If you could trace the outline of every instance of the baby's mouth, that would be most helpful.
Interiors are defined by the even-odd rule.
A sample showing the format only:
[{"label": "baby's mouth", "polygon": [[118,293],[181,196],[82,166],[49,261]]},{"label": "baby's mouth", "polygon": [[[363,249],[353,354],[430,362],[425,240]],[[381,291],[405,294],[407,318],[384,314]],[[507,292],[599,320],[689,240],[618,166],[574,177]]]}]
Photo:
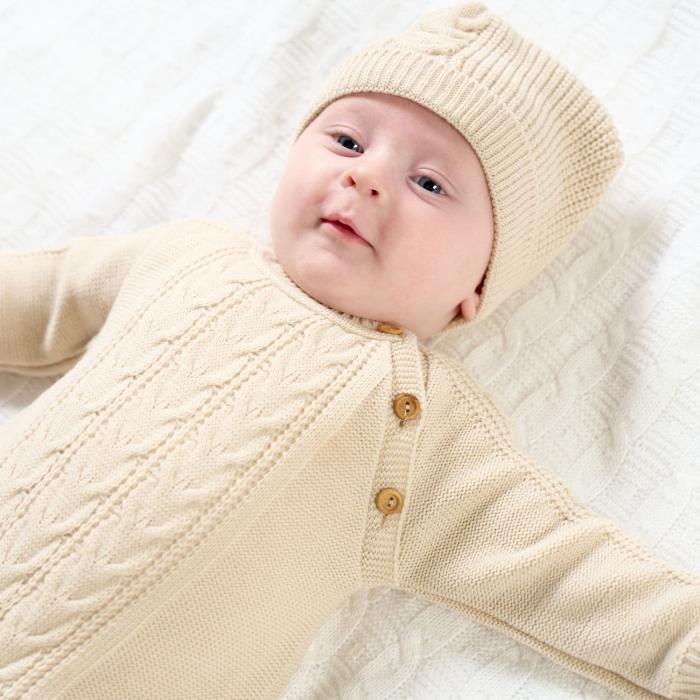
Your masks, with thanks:
[{"label": "baby's mouth", "polygon": [[371,244],[362,237],[351,227],[337,220],[321,219],[321,223],[328,223],[341,232],[352,238],[354,240],[361,243],[366,246],[371,247]]},{"label": "baby's mouth", "polygon": [[353,228],[339,221],[332,221],[331,223],[335,224],[337,226],[341,227],[345,229],[349,232],[354,234],[357,235]]}]

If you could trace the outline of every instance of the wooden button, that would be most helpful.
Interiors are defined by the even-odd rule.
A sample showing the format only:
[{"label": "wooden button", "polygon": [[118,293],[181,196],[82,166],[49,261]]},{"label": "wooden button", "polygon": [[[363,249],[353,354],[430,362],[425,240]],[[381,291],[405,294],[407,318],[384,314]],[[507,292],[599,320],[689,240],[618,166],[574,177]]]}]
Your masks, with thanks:
[{"label": "wooden button", "polygon": [[410,394],[399,394],[394,400],[393,406],[395,414],[403,421],[416,418],[420,412],[420,404],[418,399],[414,396]]},{"label": "wooden button", "polygon": [[403,501],[403,496],[398,490],[391,488],[384,488],[378,492],[375,498],[375,503],[379,511],[385,514],[391,514],[401,512]]},{"label": "wooden button", "polygon": [[403,335],[403,328],[389,324],[381,323],[377,325],[376,330],[386,333],[399,335]]}]

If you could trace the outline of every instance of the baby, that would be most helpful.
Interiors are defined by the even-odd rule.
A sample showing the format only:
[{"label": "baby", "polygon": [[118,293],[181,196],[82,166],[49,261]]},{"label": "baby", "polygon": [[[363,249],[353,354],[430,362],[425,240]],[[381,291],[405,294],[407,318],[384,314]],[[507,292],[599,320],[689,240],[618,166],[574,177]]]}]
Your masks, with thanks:
[{"label": "baby", "polygon": [[591,211],[621,163],[620,141],[604,108],[575,77],[478,2],[429,12],[404,34],[379,42],[348,58],[336,70],[302,121],[270,213],[271,249],[223,222],[180,220],[122,236],[78,238],[56,247],[0,254],[0,370],[29,375],[64,375],[0,431],[0,696],[4,698],[279,698],[324,620],[357,588],[390,585],[463,613],[628,698],[700,698],[700,580],[659,560],[607,518],[579,506],[562,482],[517,448],[506,417],[459,363],[431,349],[429,341],[485,318],[552,259]]}]

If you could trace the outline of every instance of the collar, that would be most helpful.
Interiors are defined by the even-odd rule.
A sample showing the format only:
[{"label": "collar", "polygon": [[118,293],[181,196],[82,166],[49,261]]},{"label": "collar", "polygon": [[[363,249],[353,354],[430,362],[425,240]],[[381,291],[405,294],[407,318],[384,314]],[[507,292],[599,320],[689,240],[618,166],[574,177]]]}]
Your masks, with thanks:
[{"label": "collar", "polygon": [[262,245],[254,239],[249,249],[251,260],[260,271],[287,295],[294,300],[349,331],[375,339],[394,341],[399,341],[403,339],[411,339],[418,342],[414,333],[410,330],[376,320],[357,316],[326,306],[309,295],[290,278],[276,258],[271,246]]}]

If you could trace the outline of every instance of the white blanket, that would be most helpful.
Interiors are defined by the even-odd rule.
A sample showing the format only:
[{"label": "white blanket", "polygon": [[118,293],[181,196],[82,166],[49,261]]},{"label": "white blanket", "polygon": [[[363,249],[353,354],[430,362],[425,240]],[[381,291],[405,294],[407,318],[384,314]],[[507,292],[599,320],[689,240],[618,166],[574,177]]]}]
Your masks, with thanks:
[{"label": "white blanket", "polygon": [[[458,357],[512,416],[522,444],[545,466],[560,475],[583,505],[615,519],[665,561],[700,574],[700,51],[700,12],[696,0],[491,0],[490,7],[569,66],[607,105],[620,130],[626,150],[626,164],[570,248],[470,336],[450,339],[441,349]],[[0,248],[28,249],[87,235],[117,234],[176,217],[212,217],[244,224],[267,244],[266,214],[297,123],[332,65],[365,43],[404,30],[429,8],[450,4],[423,0],[204,0],[58,0],[3,0],[0,13]],[[376,588],[349,598],[320,631],[283,698],[397,698],[612,699],[615,695],[493,630],[454,613],[389,588]],[[52,382],[0,374],[0,422],[22,409]]]}]

